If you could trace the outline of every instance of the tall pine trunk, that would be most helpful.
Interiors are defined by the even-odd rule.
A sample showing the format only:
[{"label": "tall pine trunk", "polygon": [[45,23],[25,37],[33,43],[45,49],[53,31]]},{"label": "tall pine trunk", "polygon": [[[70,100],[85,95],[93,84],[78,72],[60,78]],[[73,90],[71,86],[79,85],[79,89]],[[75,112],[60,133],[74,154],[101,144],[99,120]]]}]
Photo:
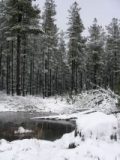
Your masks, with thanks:
[{"label": "tall pine trunk", "polygon": [[32,61],[31,59],[30,66],[30,78],[29,83],[30,81],[30,86],[28,87],[30,87],[29,91],[31,96],[32,94],[32,73],[33,75],[32,68]]},{"label": "tall pine trunk", "polygon": [[3,47],[2,49],[2,45],[1,43],[0,52],[0,90],[2,90],[3,86],[1,85],[2,83],[2,53]]},{"label": "tall pine trunk", "polygon": [[77,86],[78,80],[78,75],[77,71],[78,73],[77,64],[75,62],[75,92],[77,95],[78,88],[78,84]]},{"label": "tall pine trunk", "polygon": [[46,93],[46,76],[45,69],[46,71],[45,62],[45,53],[43,51],[43,97],[44,99],[46,95],[45,91]]},{"label": "tall pine trunk", "polygon": [[21,91],[20,80],[20,59],[21,55],[20,57],[21,42],[21,37],[18,33],[17,38],[17,65],[16,69],[17,67],[16,72],[17,70],[16,77],[16,93],[17,95],[21,95]]},{"label": "tall pine trunk", "polygon": [[72,59],[72,66],[71,71],[72,69],[71,78],[71,95],[74,89],[74,61]]},{"label": "tall pine trunk", "polygon": [[2,49],[3,51],[2,46],[1,44],[0,51],[0,75],[1,77],[2,65]]},{"label": "tall pine trunk", "polygon": [[50,71],[49,76],[49,96],[53,95],[52,94],[52,70],[50,69],[49,73]]},{"label": "tall pine trunk", "polygon": [[22,75],[23,73],[22,77],[23,75],[22,81],[23,79],[22,86],[23,84],[22,88],[23,90],[22,91],[22,95],[25,96],[26,92],[25,88],[26,89],[25,87],[26,83],[25,84],[26,78],[26,47],[27,39],[26,41],[26,36],[25,34],[24,41],[24,49],[23,62],[23,71]]},{"label": "tall pine trunk", "polygon": [[94,84],[92,85],[94,85],[93,88],[94,89],[96,89],[97,85],[97,65],[94,65],[94,76],[93,74],[94,78],[93,76],[94,79],[93,80]]},{"label": "tall pine trunk", "polygon": [[6,66],[7,69],[6,82],[7,94],[10,94],[10,59],[9,46],[9,42],[7,42],[7,49],[8,47],[7,56],[7,68]]},{"label": "tall pine trunk", "polygon": [[11,46],[12,57],[11,64],[12,62],[11,66],[12,68],[11,69],[12,73],[11,76],[12,80],[11,91],[13,96],[14,94],[14,48],[13,41],[12,39]]},{"label": "tall pine trunk", "polygon": [[58,68],[56,69],[55,82],[55,93],[58,94]]}]

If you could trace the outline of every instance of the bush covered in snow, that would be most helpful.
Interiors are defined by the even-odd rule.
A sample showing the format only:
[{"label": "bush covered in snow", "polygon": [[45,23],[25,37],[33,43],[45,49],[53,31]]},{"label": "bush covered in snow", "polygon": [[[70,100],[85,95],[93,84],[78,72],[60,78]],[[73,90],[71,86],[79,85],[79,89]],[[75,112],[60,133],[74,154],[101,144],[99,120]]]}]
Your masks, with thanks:
[{"label": "bush covered in snow", "polygon": [[118,123],[117,118],[113,115],[107,115],[103,113],[99,112],[94,112],[96,113],[93,113],[85,115],[81,115],[81,117],[78,117],[78,119],[76,121],[77,126],[76,131],[76,136],[79,135],[82,141],[86,140],[88,138],[94,139],[98,140],[96,139],[107,140],[117,140],[118,136]]},{"label": "bush covered in snow", "polygon": [[69,101],[69,103],[73,104],[76,109],[76,106],[78,110],[81,109],[90,109],[92,108],[96,110],[97,111],[101,111],[106,113],[110,113],[118,110],[120,108],[117,108],[118,100],[120,97],[110,90],[109,89],[107,90],[100,88],[102,89],[100,89],[85,91],[78,95],[74,95],[70,97],[68,101]]}]

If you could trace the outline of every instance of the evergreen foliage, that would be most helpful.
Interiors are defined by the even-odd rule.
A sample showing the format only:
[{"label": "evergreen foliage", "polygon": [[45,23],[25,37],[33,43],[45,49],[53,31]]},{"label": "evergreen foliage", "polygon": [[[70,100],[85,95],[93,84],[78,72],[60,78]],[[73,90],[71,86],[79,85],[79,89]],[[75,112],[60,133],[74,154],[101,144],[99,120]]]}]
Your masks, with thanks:
[{"label": "evergreen foliage", "polygon": [[87,46],[87,51],[88,55],[87,60],[87,70],[88,74],[87,72],[88,84],[89,82],[94,85],[91,86],[94,88],[96,88],[98,86],[102,86],[103,84],[104,68],[104,55],[105,57],[104,48],[104,32],[102,26],[99,26],[97,23],[97,19],[95,18],[93,22],[93,24],[94,25],[90,26],[89,31],[90,36],[88,37]]},{"label": "evergreen foliage", "polygon": [[0,3],[0,90],[5,90],[7,94],[15,95],[14,94],[26,96],[27,94],[34,95],[42,95],[44,97],[55,95],[63,95],[67,93],[71,95],[79,93],[84,90],[88,90],[92,88],[96,89],[97,87],[110,88],[117,93],[120,93],[120,27],[118,18],[113,18],[111,22],[107,27],[107,32],[105,33],[102,26],[98,25],[97,19],[95,18],[92,25],[89,28],[89,36],[83,37],[84,25],[81,19],[79,6],[77,2],[73,3],[69,10],[68,27],[67,34],[59,30],[56,24],[56,5],[54,0],[46,0],[42,14],[40,18],[40,11],[37,6],[33,6],[32,0],[2,0]]},{"label": "evergreen foliage", "polygon": [[68,47],[69,63],[71,70],[71,91],[77,93],[78,91],[78,80],[80,77],[81,87],[81,91],[83,86],[82,82],[83,80],[83,75],[85,71],[85,66],[84,59],[85,57],[83,49],[84,45],[84,40],[82,36],[82,34],[84,27],[79,13],[80,9],[78,6],[77,2],[74,2],[74,3],[71,7],[69,11],[70,16],[69,19],[69,25],[68,32],[69,40]]},{"label": "evergreen foliage", "polygon": [[108,80],[108,84],[112,90],[117,91],[115,92],[120,92],[120,28],[118,19],[114,18],[113,17],[112,21],[109,26],[107,26],[108,33],[107,40],[106,48],[107,60],[107,66]]}]

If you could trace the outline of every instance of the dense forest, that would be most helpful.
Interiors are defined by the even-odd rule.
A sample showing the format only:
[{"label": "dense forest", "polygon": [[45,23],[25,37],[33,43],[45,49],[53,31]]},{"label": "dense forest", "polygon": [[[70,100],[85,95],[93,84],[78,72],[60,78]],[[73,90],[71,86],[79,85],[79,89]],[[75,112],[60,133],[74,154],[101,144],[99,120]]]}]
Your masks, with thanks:
[{"label": "dense forest", "polygon": [[113,18],[108,26],[100,26],[98,23],[96,17],[91,24],[92,24],[89,28],[89,35],[85,37],[83,33],[84,33],[85,28],[80,16],[80,10],[79,6],[75,1],[69,10],[68,24],[68,29],[65,34],[56,24],[56,5],[54,0],[46,0],[42,11],[36,6],[33,5],[32,0],[2,0],[0,3],[0,90],[5,90],[7,94],[15,95],[14,94],[26,96],[27,94],[32,95],[41,95],[44,97],[55,95],[62,95],[67,93],[72,94],[77,94],[84,90],[95,89],[99,87],[109,88],[117,93],[120,93],[120,26],[118,18]]}]

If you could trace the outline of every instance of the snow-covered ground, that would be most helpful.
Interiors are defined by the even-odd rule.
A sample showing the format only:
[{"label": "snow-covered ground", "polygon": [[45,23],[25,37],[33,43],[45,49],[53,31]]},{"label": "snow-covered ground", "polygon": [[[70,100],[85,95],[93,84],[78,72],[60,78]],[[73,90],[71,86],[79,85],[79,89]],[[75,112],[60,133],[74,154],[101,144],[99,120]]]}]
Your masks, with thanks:
[{"label": "snow-covered ground", "polygon": [[104,112],[109,113],[113,112],[117,110],[116,106],[117,100],[117,95],[116,95],[109,90],[99,89],[101,90],[92,90],[84,92],[76,96],[68,97],[70,96],[59,97],[52,97],[43,99],[42,97],[26,96],[27,97],[17,96],[11,97],[13,96],[8,96],[5,94],[1,92],[0,93],[0,111],[28,111],[33,112],[31,111],[42,112],[53,112],[59,114],[70,114],[74,112],[77,112],[81,110],[88,109],[93,109],[95,110]]},{"label": "snow-covered ground", "polygon": [[[118,114],[116,118],[114,115],[107,115],[104,113],[110,113],[119,110],[116,105],[117,103],[117,96],[109,90],[107,91],[102,89],[100,90],[92,90],[88,92],[84,92],[79,95],[71,97],[72,99],[69,98],[69,96],[63,97],[55,97],[43,99],[40,97],[35,97],[29,96],[25,97],[11,96],[7,96],[6,94],[0,93],[0,111],[27,111],[34,112],[32,111],[42,112],[46,112],[57,113],[57,116],[50,116],[45,118],[68,119],[74,118],[76,121],[76,130],[71,133],[65,135],[60,139],[53,142],[43,140],[31,139],[20,140],[9,142],[5,140],[0,140],[0,160],[61,160],[120,160],[120,115]],[[19,128],[16,132],[17,133],[29,131],[23,128]],[[79,112],[86,109],[90,109],[83,112]],[[98,111],[94,113],[93,111]],[[93,113],[89,113],[92,111]]]},{"label": "snow-covered ground", "polygon": [[4,93],[0,92],[0,112],[7,111],[15,111],[13,112],[19,111],[36,112],[50,112],[59,113],[71,111],[72,107],[72,105],[68,104],[66,100],[64,98],[60,97],[52,97],[43,99],[42,97],[28,96],[24,97],[20,96],[9,96]]},{"label": "snow-covered ground", "polygon": [[90,139],[89,139],[85,142],[81,142],[81,144],[77,147],[73,149],[69,149],[62,144],[61,145],[59,144],[63,142],[63,140],[55,142],[51,142],[33,139],[30,140],[14,141],[10,143],[3,140],[0,141],[0,160],[120,160],[120,143],[115,142],[107,143],[105,141],[97,140],[99,141],[94,141]]}]

